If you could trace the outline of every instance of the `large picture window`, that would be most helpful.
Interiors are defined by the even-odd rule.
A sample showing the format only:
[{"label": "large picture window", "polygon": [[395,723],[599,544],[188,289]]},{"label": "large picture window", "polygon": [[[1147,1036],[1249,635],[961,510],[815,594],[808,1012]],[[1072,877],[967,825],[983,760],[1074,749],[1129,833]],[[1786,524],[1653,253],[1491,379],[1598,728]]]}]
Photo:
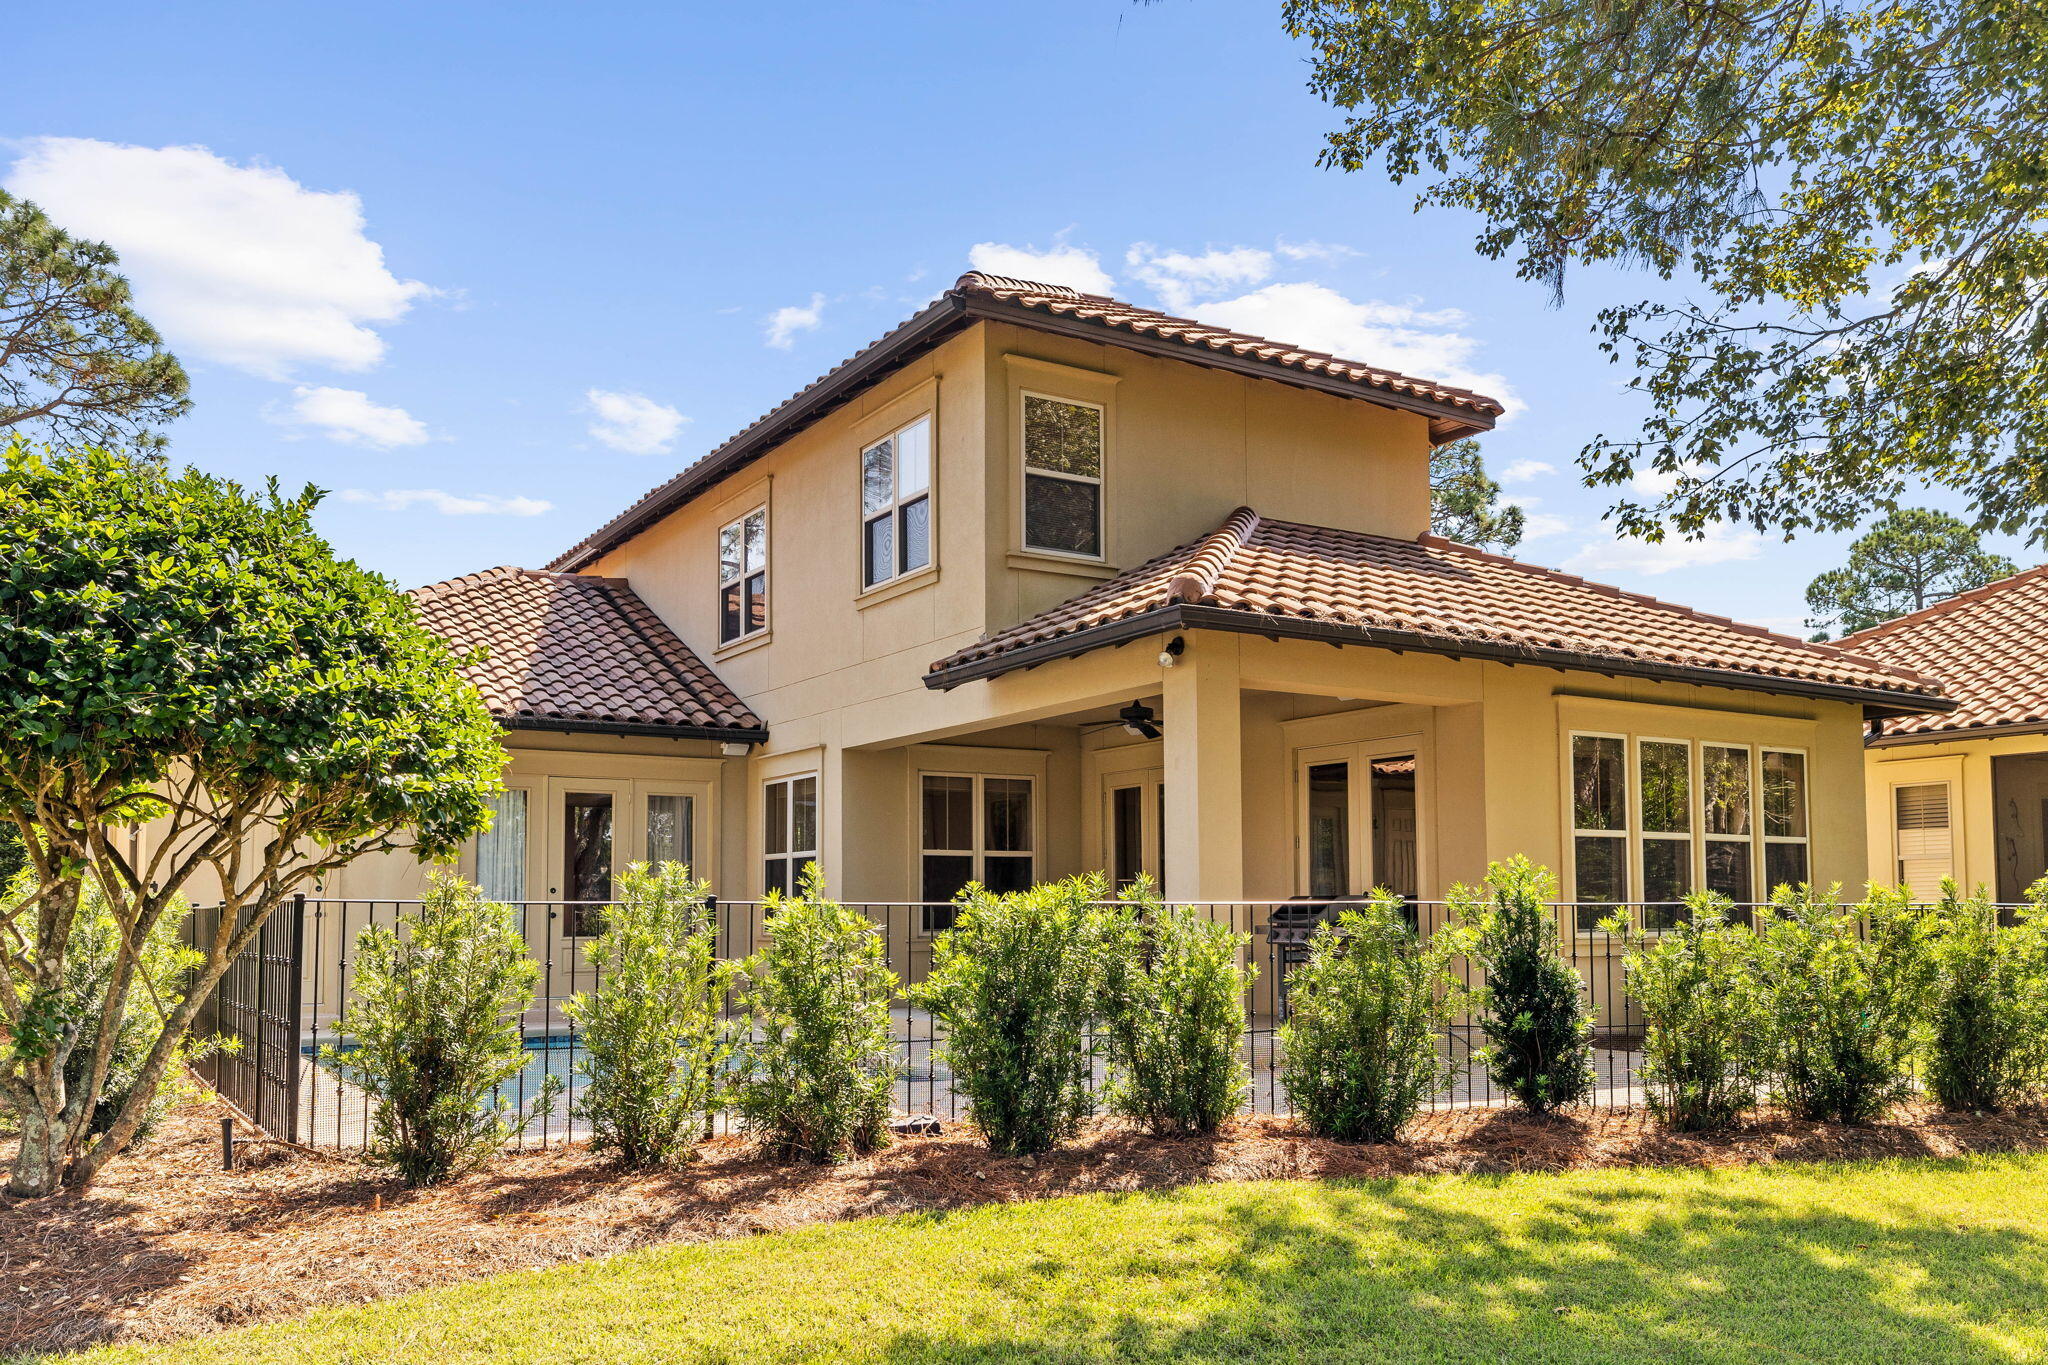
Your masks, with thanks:
[{"label": "large picture window", "polygon": [[768,624],[768,575],[765,507],[758,508],[723,526],[719,534],[719,643],[728,644],[765,630]]},{"label": "large picture window", "polygon": [[764,890],[790,894],[799,887],[803,867],[818,857],[818,779],[814,774],[771,781],[764,785]]},{"label": "large picture window", "polygon": [[1023,395],[1024,542],[1027,549],[1094,558],[1102,557],[1103,409],[1097,405],[1030,394]]},{"label": "large picture window", "polygon": [[1032,884],[1034,871],[1033,781],[1026,777],[940,774],[922,775],[920,810],[922,927],[927,934],[951,928],[954,912],[949,904],[966,885],[977,882],[994,892],[1024,890]]},{"label": "large picture window", "polygon": [[922,417],[865,449],[861,455],[862,547],[863,587],[872,587],[928,566],[932,562],[930,481],[932,432],[929,418]]}]

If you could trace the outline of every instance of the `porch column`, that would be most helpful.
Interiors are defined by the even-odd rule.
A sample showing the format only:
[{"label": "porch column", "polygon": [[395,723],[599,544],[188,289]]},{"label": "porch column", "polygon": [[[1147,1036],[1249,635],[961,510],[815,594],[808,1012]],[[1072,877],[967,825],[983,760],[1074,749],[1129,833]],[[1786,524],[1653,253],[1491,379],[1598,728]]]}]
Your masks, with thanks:
[{"label": "porch column", "polygon": [[1243,793],[1239,637],[1233,634],[1188,632],[1185,651],[1174,667],[1163,669],[1164,831],[1165,894],[1172,900],[1190,902],[1227,901],[1243,898],[1244,880],[1242,797]]}]

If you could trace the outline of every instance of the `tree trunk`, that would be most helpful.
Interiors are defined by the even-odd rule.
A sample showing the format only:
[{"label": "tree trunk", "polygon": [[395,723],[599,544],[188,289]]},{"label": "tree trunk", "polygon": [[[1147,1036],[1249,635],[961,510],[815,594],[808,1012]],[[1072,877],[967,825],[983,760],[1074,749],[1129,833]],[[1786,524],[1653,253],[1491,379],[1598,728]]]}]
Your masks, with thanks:
[{"label": "tree trunk", "polygon": [[24,1106],[18,1113],[21,1126],[19,1149],[14,1161],[7,1189],[10,1194],[21,1197],[39,1197],[55,1193],[61,1188],[66,1165],[60,1125],[52,1125],[41,1111],[33,1106]]}]

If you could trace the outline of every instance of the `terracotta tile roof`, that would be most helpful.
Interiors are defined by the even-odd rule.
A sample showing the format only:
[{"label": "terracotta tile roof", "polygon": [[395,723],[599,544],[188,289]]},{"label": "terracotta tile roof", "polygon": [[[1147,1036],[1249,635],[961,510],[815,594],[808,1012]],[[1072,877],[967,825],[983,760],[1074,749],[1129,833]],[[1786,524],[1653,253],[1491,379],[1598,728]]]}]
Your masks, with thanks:
[{"label": "terracotta tile roof", "polygon": [[542,728],[554,721],[579,727],[674,727],[683,731],[751,734],[765,733],[761,720],[621,580],[501,567],[417,589],[411,593],[423,623],[459,648],[487,650],[486,658],[464,669],[497,719],[511,727]]},{"label": "terracotta tile roof", "polygon": [[1505,410],[1498,400],[1461,388],[1413,377],[1366,363],[1215,326],[1069,288],[971,271],[956,282],[955,289],[967,295],[980,295],[1046,313],[1096,323],[1108,329],[1173,341],[1194,349],[1228,353],[1280,367],[1340,379],[1359,386],[1426,400],[1488,418],[1487,425]]},{"label": "terracotta tile roof", "polygon": [[2048,726],[2048,564],[1961,594],[1927,608],[1845,637],[1841,643],[1861,653],[1937,677],[1959,706],[1948,714],[1901,717],[1884,722],[1881,738],[1947,737],[1960,730]]},{"label": "terracotta tile roof", "polygon": [[1028,327],[1084,335],[1105,343],[1180,354],[1183,358],[1422,412],[1431,418],[1432,439],[1440,442],[1491,428],[1503,404],[1483,395],[1301,347],[1213,326],[1061,286],[969,271],[934,302],[769,411],[695,463],[651,490],[547,566],[558,571],[583,568],[961,329],[979,320],[997,319]]},{"label": "terracotta tile roof", "polygon": [[1762,690],[1849,696],[1902,710],[1941,704],[1937,683],[1905,669],[1767,631],[1428,536],[1411,541],[1262,518],[1241,507],[1216,530],[932,665],[928,685],[944,687],[1092,646],[1087,632],[1115,634],[1115,626],[1161,612],[1175,615],[1156,630],[1180,625],[1273,634],[1299,634],[1390,647],[1708,682]]}]

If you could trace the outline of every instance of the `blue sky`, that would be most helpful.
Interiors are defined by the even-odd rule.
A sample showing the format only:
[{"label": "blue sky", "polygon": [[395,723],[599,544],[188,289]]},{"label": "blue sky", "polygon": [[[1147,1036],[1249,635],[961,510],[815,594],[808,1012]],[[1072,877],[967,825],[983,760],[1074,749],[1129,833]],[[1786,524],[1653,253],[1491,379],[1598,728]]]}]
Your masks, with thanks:
[{"label": "blue sky", "polygon": [[139,300],[192,371],[197,410],[173,431],[172,458],[249,480],[273,474],[335,490],[320,521],[342,551],[410,586],[500,563],[538,564],[910,313],[974,261],[1111,284],[1119,295],[1494,391],[1518,405],[1485,447],[1538,528],[1520,557],[1764,624],[1797,629],[1806,579],[1839,559],[1846,536],[1779,542],[1728,529],[1697,545],[1616,543],[1600,521],[1611,495],[1579,486],[1572,460],[1590,434],[1629,431],[1641,413],[1587,330],[1597,307],[1653,289],[1642,277],[1581,274],[1562,306],[1471,249],[1471,221],[1446,210],[1414,215],[1408,190],[1313,165],[1332,113],[1305,91],[1305,52],[1280,33],[1277,4],[1183,0],[1133,8],[1119,0],[882,0],[854,5],[102,5],[94,10],[91,74],[80,74],[76,17],[47,6],[10,17],[12,95],[0,120],[0,181],[123,252]]}]

